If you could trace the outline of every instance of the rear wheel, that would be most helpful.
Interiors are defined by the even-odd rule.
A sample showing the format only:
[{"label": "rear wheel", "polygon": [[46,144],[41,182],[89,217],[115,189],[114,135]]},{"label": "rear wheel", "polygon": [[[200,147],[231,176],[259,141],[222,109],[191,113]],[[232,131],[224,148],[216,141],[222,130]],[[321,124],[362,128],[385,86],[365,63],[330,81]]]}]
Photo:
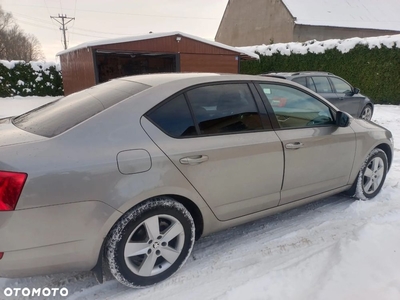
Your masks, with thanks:
[{"label": "rear wheel", "polygon": [[191,215],[183,205],[167,197],[163,197],[150,200],[137,206],[125,214],[114,226],[109,235],[106,251],[106,257],[112,274],[120,282],[130,287],[146,287],[157,283],[171,276],[185,263],[191,252],[195,238],[195,226]]},{"label": "rear wheel", "polygon": [[362,119],[367,120],[371,120],[373,112],[372,107],[371,105],[366,105],[362,111],[360,117]]},{"label": "rear wheel", "polygon": [[380,191],[383,185],[385,180],[388,167],[388,161],[385,152],[380,149],[374,149],[369,155],[366,160],[360,171],[357,179],[355,183],[355,197],[363,200],[370,199],[376,196]]}]

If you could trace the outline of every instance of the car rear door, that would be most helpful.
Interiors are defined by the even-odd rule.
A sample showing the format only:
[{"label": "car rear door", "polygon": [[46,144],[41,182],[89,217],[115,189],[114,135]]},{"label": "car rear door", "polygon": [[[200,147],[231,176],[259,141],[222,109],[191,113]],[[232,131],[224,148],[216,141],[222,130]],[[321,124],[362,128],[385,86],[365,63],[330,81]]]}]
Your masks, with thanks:
[{"label": "car rear door", "polygon": [[280,200],[280,194],[283,178],[283,151],[281,141],[272,129],[263,104],[253,85],[238,83],[208,84],[190,89],[166,101],[146,114],[142,121],[142,127],[202,196],[220,220],[228,220],[277,206]]},{"label": "car rear door", "polygon": [[330,76],[329,78],[334,88],[338,98],[338,102],[340,102],[340,109],[356,117],[359,117],[365,97],[361,95],[353,93],[353,87],[349,84],[343,80],[339,78]]},{"label": "car rear door", "polygon": [[[275,83],[258,83],[258,89],[263,98],[268,111],[272,116],[271,120],[276,132],[283,144],[285,156],[285,170],[280,205],[315,195],[344,186],[348,183],[354,159],[356,144],[354,131],[349,127],[339,127],[335,125],[332,109],[322,101],[307,92],[296,87]],[[270,100],[278,95],[285,97],[286,101],[284,106],[278,106]]]}]

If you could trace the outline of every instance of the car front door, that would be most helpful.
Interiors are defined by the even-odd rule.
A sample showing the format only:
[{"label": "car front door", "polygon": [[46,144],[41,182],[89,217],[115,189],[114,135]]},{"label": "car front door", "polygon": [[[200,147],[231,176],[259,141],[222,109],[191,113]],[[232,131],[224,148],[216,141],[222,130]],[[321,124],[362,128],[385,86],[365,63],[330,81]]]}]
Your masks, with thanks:
[{"label": "car front door", "polygon": [[[258,88],[260,93],[264,98],[266,106],[272,117],[272,121],[278,135],[284,146],[285,160],[285,170],[280,205],[315,195],[344,186],[348,183],[353,163],[356,147],[355,134],[351,127],[339,127],[335,125],[333,111],[326,103],[303,90],[289,86],[273,83],[259,83]],[[271,99],[278,96],[285,98],[285,105],[277,106]]]},{"label": "car front door", "polygon": [[340,103],[340,107],[338,106],[341,110],[345,111],[352,115],[352,116],[359,117],[360,114],[363,107],[362,107],[365,97],[358,94],[354,94],[353,87],[343,80],[336,77],[328,77],[331,81],[336,93]]},{"label": "car front door", "polygon": [[280,194],[283,178],[283,151],[281,142],[277,135],[272,129],[263,104],[254,87],[245,83],[224,83],[207,85],[194,88],[166,101],[148,113],[142,120],[142,126],[153,140],[169,158],[200,194],[220,220],[227,220],[277,206],[280,200]]}]

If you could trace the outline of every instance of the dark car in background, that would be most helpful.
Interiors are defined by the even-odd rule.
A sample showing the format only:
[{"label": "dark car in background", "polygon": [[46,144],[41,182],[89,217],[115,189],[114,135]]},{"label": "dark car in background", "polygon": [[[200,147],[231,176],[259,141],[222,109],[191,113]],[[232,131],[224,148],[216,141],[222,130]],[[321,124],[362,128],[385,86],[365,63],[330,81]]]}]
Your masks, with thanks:
[{"label": "dark car in background", "polygon": [[361,94],[359,89],[354,87],[343,79],[331,73],[325,72],[294,72],[286,73],[283,72],[279,73],[260,74],[263,76],[267,76],[291,80],[304,86],[319,94],[341,110],[351,114],[353,117],[371,120],[373,114],[374,106],[371,100],[367,97]]}]

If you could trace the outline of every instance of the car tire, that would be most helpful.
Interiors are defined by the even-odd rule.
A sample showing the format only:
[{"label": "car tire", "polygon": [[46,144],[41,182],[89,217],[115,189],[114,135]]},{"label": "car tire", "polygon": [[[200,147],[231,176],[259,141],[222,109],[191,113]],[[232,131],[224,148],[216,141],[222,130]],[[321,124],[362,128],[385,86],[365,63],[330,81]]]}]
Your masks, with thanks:
[{"label": "car tire", "polygon": [[136,206],[125,214],[113,227],[108,236],[105,255],[111,273],[118,281],[127,286],[137,288],[151,286],[166,279],[179,270],[189,257],[192,250],[195,238],[195,225],[192,217],[188,210],[180,203],[168,197],[159,197],[147,201]]},{"label": "car tire", "polygon": [[359,199],[363,200],[367,200],[375,197],[380,191],[384,183],[388,169],[388,161],[386,153],[380,149],[374,149],[368,156],[365,161],[359,172],[358,176],[355,181],[352,187],[348,192],[353,196]]},{"label": "car tire", "polygon": [[372,118],[373,113],[373,109],[371,105],[367,104],[363,109],[360,115],[360,118],[366,120],[371,120]]}]

